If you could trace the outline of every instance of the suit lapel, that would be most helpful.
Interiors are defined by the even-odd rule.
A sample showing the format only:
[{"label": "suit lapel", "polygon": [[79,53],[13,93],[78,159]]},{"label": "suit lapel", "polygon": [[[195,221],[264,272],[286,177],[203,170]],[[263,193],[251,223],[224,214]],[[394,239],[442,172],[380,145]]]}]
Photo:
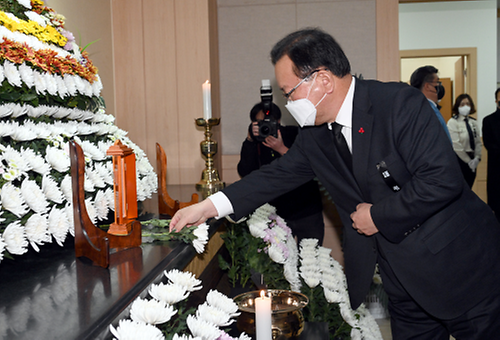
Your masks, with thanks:
[{"label": "suit lapel", "polygon": [[352,118],[352,143],[353,165],[353,172],[360,189],[365,202],[370,201],[370,196],[367,173],[369,168],[370,149],[372,136],[373,132],[372,128],[373,124],[373,115],[369,111],[371,107],[371,102],[369,98],[367,85],[362,80],[356,79]]}]

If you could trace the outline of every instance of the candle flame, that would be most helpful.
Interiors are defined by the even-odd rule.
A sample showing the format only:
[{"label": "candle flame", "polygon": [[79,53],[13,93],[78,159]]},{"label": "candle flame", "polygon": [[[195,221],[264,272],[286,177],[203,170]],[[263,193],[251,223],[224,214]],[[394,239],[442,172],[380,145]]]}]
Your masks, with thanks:
[{"label": "candle flame", "polygon": [[262,289],[260,292],[260,297],[263,298],[266,296],[265,293],[264,289],[263,291]]},{"label": "candle flame", "polygon": [[209,84],[210,83],[208,79],[207,81],[206,79],[205,84]]}]

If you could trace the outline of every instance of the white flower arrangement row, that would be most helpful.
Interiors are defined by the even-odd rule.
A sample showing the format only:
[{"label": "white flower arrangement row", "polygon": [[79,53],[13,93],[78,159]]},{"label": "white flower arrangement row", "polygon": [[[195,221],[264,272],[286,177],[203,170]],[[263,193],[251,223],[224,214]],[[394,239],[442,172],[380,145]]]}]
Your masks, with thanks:
[{"label": "white flower arrangement row", "polygon": [[[300,244],[300,253],[298,252],[297,245],[283,219],[276,215],[276,209],[269,204],[265,204],[254,212],[247,221],[250,232],[254,237],[263,239],[268,245],[268,254],[273,261],[284,265],[284,276],[290,284],[292,290],[300,292],[301,283],[299,275],[311,289],[321,284],[326,300],[330,303],[335,303],[339,305],[342,317],[352,327],[351,334],[352,339],[383,340],[378,326],[374,319],[364,305],[355,310],[351,309],[347,288],[346,279],[341,265],[330,256],[331,249],[318,246],[318,239],[303,239]],[[270,224],[270,220],[277,222]]]},{"label": "white flower arrangement row", "polygon": [[24,63],[18,66],[9,61],[5,60],[2,66],[0,64],[0,84],[5,78],[12,86],[21,87],[24,82],[29,88],[34,86],[37,94],[42,95],[47,93],[54,96],[58,96],[62,98],[69,96],[74,96],[78,94],[85,95],[90,97],[99,95],[103,87],[99,75],[97,75],[97,80],[91,83],[77,75],[67,74],[61,76],[57,74],[51,74],[47,72],[40,72],[32,68]]},{"label": "white flower arrangement row", "polygon": [[38,118],[44,116],[51,117],[57,119],[65,119],[81,121],[88,121],[92,123],[101,123],[112,124],[115,120],[114,116],[107,114],[105,114],[103,109],[96,113],[87,110],[83,110],[76,108],[71,108],[58,106],[40,105],[36,107],[28,104],[19,104],[13,102],[0,105],[0,118],[17,118],[25,115],[31,118]]},{"label": "white flower arrangement row", "polygon": [[[148,290],[149,295],[153,298],[149,300],[138,297],[130,306],[130,319],[120,319],[117,328],[110,324],[110,330],[117,340],[129,340],[150,339],[161,340],[165,338],[159,326],[168,322],[178,311],[174,309],[176,304],[188,298],[191,292],[201,289],[201,281],[195,278],[191,272],[184,272],[174,269],[169,272],[165,271],[164,275],[168,278],[167,284],[152,284]],[[206,297],[206,302],[198,306],[194,315],[188,315],[186,321],[187,326],[191,334],[173,334],[173,340],[229,340],[233,339],[219,327],[226,327],[234,322],[233,318],[239,315],[238,308],[234,301],[216,290],[210,290]],[[250,340],[250,337],[243,332],[237,340]]]}]

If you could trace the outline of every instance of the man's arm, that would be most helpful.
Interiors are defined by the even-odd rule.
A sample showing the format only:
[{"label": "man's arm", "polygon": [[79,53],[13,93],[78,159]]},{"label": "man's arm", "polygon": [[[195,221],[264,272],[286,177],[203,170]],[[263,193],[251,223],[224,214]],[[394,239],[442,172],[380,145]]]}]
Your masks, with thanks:
[{"label": "man's arm", "polygon": [[171,220],[170,227],[170,231],[174,230],[179,231],[186,226],[198,225],[204,222],[209,218],[215,217],[220,218],[228,215],[233,212],[233,207],[226,195],[221,192],[217,192],[200,203],[178,210]]}]

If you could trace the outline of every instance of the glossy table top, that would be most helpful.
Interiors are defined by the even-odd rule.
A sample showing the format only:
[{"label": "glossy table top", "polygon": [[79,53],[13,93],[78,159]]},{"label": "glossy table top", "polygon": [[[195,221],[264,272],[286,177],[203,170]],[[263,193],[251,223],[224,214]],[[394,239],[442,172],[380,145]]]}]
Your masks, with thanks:
[{"label": "glossy table top", "polygon": [[[144,244],[138,247],[111,254],[110,265],[107,269],[92,265],[86,258],[75,258],[73,237],[68,237],[63,248],[56,244],[42,245],[38,254],[30,248],[30,252],[13,260],[4,258],[0,264],[0,339],[99,339],[109,337],[109,326],[137,296],[153,282],[163,275],[163,271],[175,268],[183,269],[196,254],[193,246],[177,242],[168,242],[152,244]],[[210,236],[214,233],[220,223],[210,221]]]}]

